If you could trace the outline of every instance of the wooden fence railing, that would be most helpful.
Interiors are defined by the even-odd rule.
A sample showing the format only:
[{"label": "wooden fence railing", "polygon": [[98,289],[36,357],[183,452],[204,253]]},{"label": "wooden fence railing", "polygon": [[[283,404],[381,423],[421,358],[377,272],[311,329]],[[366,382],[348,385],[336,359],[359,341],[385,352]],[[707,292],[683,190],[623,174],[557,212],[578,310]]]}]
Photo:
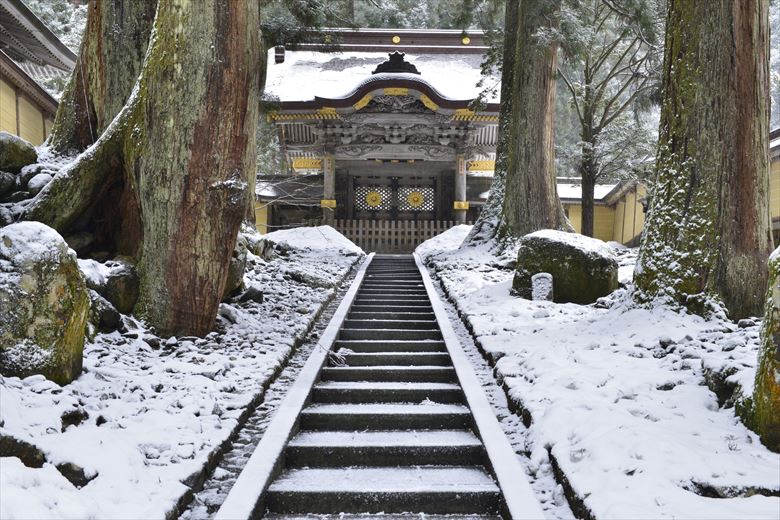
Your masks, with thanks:
[{"label": "wooden fence railing", "polygon": [[421,220],[415,221],[355,220],[337,219],[334,223],[337,230],[367,252],[392,253],[410,253],[422,242],[447,230],[460,223],[455,221]]}]

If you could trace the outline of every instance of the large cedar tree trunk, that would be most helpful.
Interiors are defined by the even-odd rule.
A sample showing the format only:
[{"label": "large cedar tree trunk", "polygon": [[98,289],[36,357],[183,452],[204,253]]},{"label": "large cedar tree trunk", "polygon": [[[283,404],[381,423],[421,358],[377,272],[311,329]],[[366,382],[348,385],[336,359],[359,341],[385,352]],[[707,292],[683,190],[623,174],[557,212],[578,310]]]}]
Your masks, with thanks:
[{"label": "large cedar tree trunk", "polygon": [[771,256],[769,263],[769,287],[766,302],[764,319],[761,330],[761,340],[752,403],[752,407],[737,406],[737,409],[746,421],[745,422],[759,434],[763,443],[770,449],[780,453],[780,247]]},{"label": "large cedar tree trunk", "polygon": [[159,1],[149,49],[132,95],[95,144],[63,171],[33,200],[24,217],[45,222],[64,234],[84,229],[97,233],[106,251],[134,257],[142,283],[136,311],[162,334],[205,334],[212,328],[226,280],[228,265],[242,218],[246,214],[249,176],[255,174],[255,138],[259,94],[258,67],[260,46],[258,2],[250,1],[201,0],[197,2]]},{"label": "large cedar tree trunk", "polygon": [[591,136],[589,132],[584,131],[583,134],[582,156],[580,165],[582,214],[581,217],[581,233],[586,236],[594,237],[595,190],[595,187],[598,174],[596,160],[594,156],[595,144],[595,137]]},{"label": "large cedar tree trunk", "polygon": [[149,42],[157,4],[157,0],[122,0],[100,1],[90,0],[85,31],[75,69],[60,101],[49,143],[54,151],[61,154],[79,153],[95,142],[126,103],[140,73]]},{"label": "large cedar tree trunk", "polygon": [[767,138],[768,116],[768,6],[767,0],[716,0],[705,2],[671,0],[668,5],[661,119],[656,184],[635,275],[640,298],[661,296],[670,298],[698,312],[706,312],[711,296],[721,300],[734,318],[761,314],[767,285],[766,259],[772,248],[769,206],[769,176]]},{"label": "large cedar tree trunk", "polygon": [[501,222],[504,197],[509,143],[515,142],[511,132],[516,128],[512,123],[512,94],[515,60],[515,45],[518,22],[518,11],[519,3],[515,1],[508,1],[505,5],[505,19],[502,60],[502,79],[500,91],[500,107],[495,167],[493,180],[488,198],[482,208],[480,214],[471,231],[465,240],[465,244],[477,244],[494,239],[498,232]]},{"label": "large cedar tree trunk", "polygon": [[541,229],[553,229],[572,230],[565,216],[557,192],[555,170],[554,135],[554,125],[557,59],[557,45],[556,34],[559,22],[560,0],[541,2],[519,1],[518,14],[518,26],[514,33],[515,66],[513,70],[511,101],[511,123],[513,127],[508,136],[506,167],[506,189],[503,204],[503,229],[499,232],[506,237],[517,237]]}]

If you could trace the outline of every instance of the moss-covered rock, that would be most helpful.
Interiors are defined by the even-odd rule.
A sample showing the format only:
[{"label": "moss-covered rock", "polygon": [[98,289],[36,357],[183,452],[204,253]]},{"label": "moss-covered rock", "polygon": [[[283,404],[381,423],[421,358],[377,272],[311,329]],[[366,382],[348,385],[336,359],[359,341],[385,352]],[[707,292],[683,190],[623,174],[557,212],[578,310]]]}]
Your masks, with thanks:
[{"label": "moss-covered rock", "polygon": [[15,135],[5,132],[0,132],[0,170],[13,173],[19,173],[23,167],[37,162],[37,154],[34,147],[27,141]]},{"label": "moss-covered rock", "polygon": [[106,277],[105,284],[102,290],[97,291],[103,296],[122,314],[131,314],[138,300],[140,283],[134,264],[128,259],[122,257],[106,263],[110,266],[110,271]]},{"label": "moss-covered rock", "polygon": [[74,256],[63,239],[55,230],[36,222],[21,222],[0,229],[0,373],[7,376],[25,377],[35,374],[41,374],[59,384],[67,384],[80,374],[86,326],[89,310],[89,300],[85,283]]},{"label": "moss-covered rock", "polygon": [[569,302],[581,304],[593,303],[600,297],[608,295],[618,287],[618,263],[608,246],[602,241],[575,234],[552,230],[543,230],[526,235],[521,239],[513,285],[513,290],[522,297],[530,299],[532,295],[532,277],[538,273],[550,273],[553,277],[553,300],[560,303]]},{"label": "moss-covered rock", "polygon": [[0,197],[6,194],[11,192],[15,185],[16,178],[14,174],[7,172],[0,171]]},{"label": "moss-covered rock", "polygon": [[761,343],[756,377],[752,401],[737,409],[745,422],[759,434],[763,443],[773,451],[780,452],[780,247],[771,256],[769,262],[769,285],[764,318],[761,331]]},{"label": "moss-covered rock", "polygon": [[223,294],[223,300],[234,294],[244,287],[243,277],[246,266],[248,247],[248,242],[243,233],[239,233],[236,242],[232,256],[230,260],[226,282]]}]

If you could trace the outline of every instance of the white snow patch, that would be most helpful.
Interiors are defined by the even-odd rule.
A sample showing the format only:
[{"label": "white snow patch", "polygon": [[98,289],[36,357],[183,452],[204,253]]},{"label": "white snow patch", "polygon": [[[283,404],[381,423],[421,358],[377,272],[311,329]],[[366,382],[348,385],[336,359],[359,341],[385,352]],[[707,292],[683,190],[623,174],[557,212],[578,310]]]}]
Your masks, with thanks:
[{"label": "white snow patch", "polygon": [[[51,464],[71,462],[98,476],[78,490],[49,464],[40,469],[25,468],[17,458],[0,458],[0,518],[164,518],[188,489],[186,481],[202,469],[209,455],[228,437],[243,412],[288,356],[297,338],[302,338],[316,314],[360,256],[356,247],[350,256],[334,246],[349,242],[334,232],[287,231],[291,239],[302,236],[308,248],[289,247],[283,256],[267,261],[250,253],[244,282],[264,292],[264,302],[222,303],[235,319],[234,323],[218,317],[218,330],[203,338],[156,338],[141,324],[125,333],[100,334],[84,346],[84,374],[64,388],[37,375],[25,379],[0,377],[0,432],[34,444],[42,450]],[[35,223],[22,223],[11,245],[0,243],[4,253],[24,258],[47,247],[54,240],[65,241]],[[81,408],[89,415],[85,422],[62,429],[61,414]],[[100,281],[110,266],[81,261],[81,270]]]},{"label": "white snow patch", "polygon": [[[747,394],[752,390],[758,346],[758,325],[739,330],[733,323],[716,319],[707,320],[665,307],[642,308],[632,305],[627,289],[620,289],[598,307],[524,300],[509,295],[513,274],[510,253],[498,257],[490,245],[457,248],[469,229],[463,225],[420,245],[418,250],[435,272],[487,355],[497,360],[496,375],[534,419],[527,436],[539,460],[548,446],[575,491],[596,518],[778,518],[780,498],[757,495],[748,497],[750,488],[780,491],[780,456],[767,450],[756,436],[735,417],[733,408],[720,408],[714,394],[704,385],[703,368],[734,371],[729,380],[740,383]],[[698,485],[732,492],[731,498],[712,499],[693,492]],[[616,252],[622,267],[630,269],[635,252]],[[623,275],[623,283],[630,283],[630,276]]]},{"label": "white snow patch", "polygon": [[286,230],[280,230],[263,235],[264,239],[277,243],[283,243],[295,248],[314,250],[321,250],[336,249],[354,253],[362,254],[364,252],[360,248],[332,227],[327,225],[312,227],[303,227]]}]

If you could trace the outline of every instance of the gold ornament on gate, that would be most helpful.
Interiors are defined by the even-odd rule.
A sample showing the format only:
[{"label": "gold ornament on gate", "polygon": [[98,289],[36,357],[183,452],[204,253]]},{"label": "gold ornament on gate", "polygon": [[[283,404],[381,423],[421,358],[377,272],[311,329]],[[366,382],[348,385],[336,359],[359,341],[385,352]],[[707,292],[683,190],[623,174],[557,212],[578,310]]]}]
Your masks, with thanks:
[{"label": "gold ornament on gate", "polygon": [[419,208],[423,205],[424,201],[424,195],[419,191],[413,191],[408,194],[407,198],[407,202],[411,208]]},{"label": "gold ornament on gate", "polygon": [[368,206],[374,208],[380,206],[381,202],[382,202],[382,198],[381,194],[376,191],[370,191],[366,196],[365,200]]}]

